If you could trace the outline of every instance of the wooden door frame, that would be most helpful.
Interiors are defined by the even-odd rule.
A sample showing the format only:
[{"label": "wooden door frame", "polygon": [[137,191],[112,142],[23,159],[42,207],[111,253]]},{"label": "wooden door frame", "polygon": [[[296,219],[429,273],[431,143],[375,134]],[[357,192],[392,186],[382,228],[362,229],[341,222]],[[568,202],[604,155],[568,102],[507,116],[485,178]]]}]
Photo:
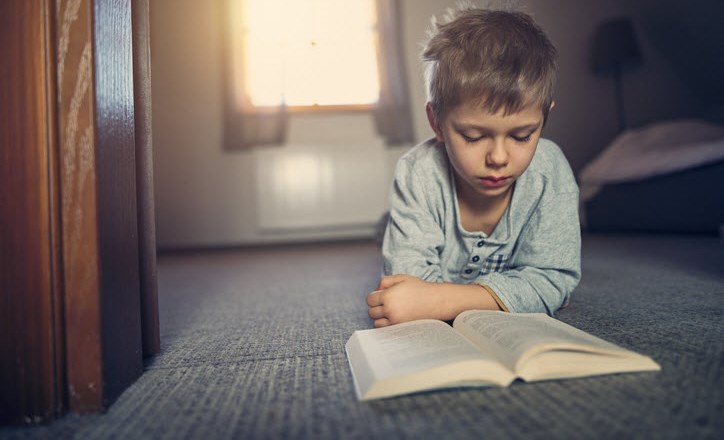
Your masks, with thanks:
[{"label": "wooden door frame", "polygon": [[134,92],[136,174],[138,217],[139,250],[142,338],[144,358],[160,352],[160,337],[158,303],[157,271],[153,163],[152,132],[151,60],[150,45],[150,19],[149,0],[132,0],[133,69]]},{"label": "wooden door frame", "polygon": [[150,89],[148,0],[4,0],[0,5],[1,116],[0,131],[0,206],[2,210],[0,280],[0,423],[49,421],[66,412],[101,411],[113,402],[143,371],[143,356],[159,352],[150,122]]},{"label": "wooden door frame", "polygon": [[51,32],[47,18],[50,13],[48,2],[0,1],[0,210],[0,389],[0,422],[45,420],[53,416],[64,392],[62,384],[64,349],[56,344],[62,320],[59,293],[59,218],[56,214],[59,195],[50,182],[56,177],[50,164],[56,161],[55,125],[52,116],[54,80],[46,75],[52,56],[49,52]]}]

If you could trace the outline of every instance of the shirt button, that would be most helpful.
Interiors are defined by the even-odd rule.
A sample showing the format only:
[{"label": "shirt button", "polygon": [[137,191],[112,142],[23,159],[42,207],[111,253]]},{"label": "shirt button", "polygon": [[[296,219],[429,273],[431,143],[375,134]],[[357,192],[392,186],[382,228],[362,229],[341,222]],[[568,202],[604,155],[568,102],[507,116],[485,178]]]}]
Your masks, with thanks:
[{"label": "shirt button", "polygon": [[475,255],[472,259],[473,262],[478,262],[480,259],[480,257],[476,255],[476,257]]},{"label": "shirt button", "polygon": [[468,274],[472,273],[472,269],[467,269],[464,271],[467,275]]},{"label": "shirt button", "polygon": [[482,247],[484,245],[484,241],[482,240],[477,242],[477,247]]}]

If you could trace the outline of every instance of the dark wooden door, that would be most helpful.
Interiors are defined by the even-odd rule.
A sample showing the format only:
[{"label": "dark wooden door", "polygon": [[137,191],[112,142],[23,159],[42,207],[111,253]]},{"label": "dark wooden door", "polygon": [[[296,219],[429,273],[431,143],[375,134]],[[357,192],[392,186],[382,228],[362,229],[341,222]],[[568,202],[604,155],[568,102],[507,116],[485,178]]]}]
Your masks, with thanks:
[{"label": "dark wooden door", "polygon": [[103,410],[142,373],[143,357],[159,350],[155,271],[155,240],[153,217],[148,51],[148,0],[5,0],[0,3],[0,199],[2,226],[0,230],[0,422],[48,421],[67,411],[82,412]]},{"label": "dark wooden door", "polygon": [[52,56],[49,52],[46,17],[49,5],[45,2],[9,0],[0,2],[0,358],[0,418],[3,422],[45,419],[53,415],[62,391],[62,349],[57,349],[57,324],[63,320],[57,305],[59,299],[58,235],[59,231],[58,217],[54,214],[58,203],[56,187],[50,183],[56,176],[49,164],[55,162],[55,128],[49,116],[53,114],[49,97],[54,93],[53,81],[45,75]]}]

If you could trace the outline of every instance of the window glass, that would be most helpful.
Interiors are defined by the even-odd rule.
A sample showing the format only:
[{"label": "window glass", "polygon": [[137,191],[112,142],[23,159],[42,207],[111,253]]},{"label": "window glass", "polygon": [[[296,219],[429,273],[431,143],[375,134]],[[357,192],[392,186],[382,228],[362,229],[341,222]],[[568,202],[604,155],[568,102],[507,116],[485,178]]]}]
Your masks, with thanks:
[{"label": "window glass", "polygon": [[246,70],[244,80],[247,95],[254,106],[277,106],[284,103],[288,106],[328,106],[372,104],[378,100],[379,92],[376,46],[377,39],[374,0],[242,0],[243,4],[242,13],[244,66]]}]

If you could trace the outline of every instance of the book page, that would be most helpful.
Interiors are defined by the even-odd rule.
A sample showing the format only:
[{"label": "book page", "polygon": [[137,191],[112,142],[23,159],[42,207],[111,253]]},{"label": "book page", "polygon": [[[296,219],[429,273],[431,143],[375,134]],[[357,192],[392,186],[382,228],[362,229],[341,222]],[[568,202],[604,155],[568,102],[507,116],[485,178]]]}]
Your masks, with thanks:
[{"label": "book page", "polygon": [[420,320],[377,329],[355,331],[346,344],[345,348],[352,373],[358,398],[364,400],[380,398],[432,389],[461,386],[508,386],[515,378],[514,374],[495,359],[479,351],[475,345],[444,322],[433,320]]},{"label": "book page", "polygon": [[421,320],[383,328],[358,332],[360,344],[370,364],[374,366],[376,378],[401,375],[432,368],[454,362],[488,357],[479,352],[471,342],[462,337],[444,322],[432,320]]},{"label": "book page", "polygon": [[607,352],[627,352],[619,347],[552,318],[544,314],[521,314],[492,311],[468,311],[459,315],[455,322],[455,328],[485,351],[491,351],[509,368],[514,370],[516,364],[522,360],[525,356],[555,346],[572,349],[579,348],[590,351]]}]

